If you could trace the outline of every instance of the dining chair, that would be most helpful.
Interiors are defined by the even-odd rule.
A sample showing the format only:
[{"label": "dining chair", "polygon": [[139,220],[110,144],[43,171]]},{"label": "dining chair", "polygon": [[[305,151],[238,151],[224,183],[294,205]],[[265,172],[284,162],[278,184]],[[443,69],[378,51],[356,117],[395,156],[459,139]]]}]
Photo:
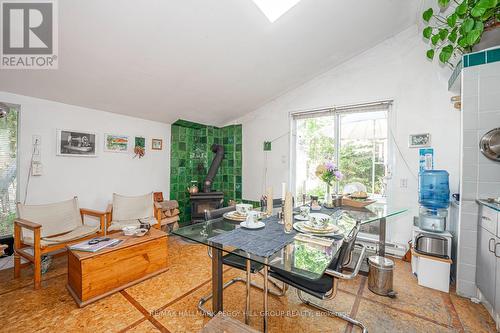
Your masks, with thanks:
[{"label": "dining chair", "polygon": [[[360,322],[343,313],[328,309],[321,305],[312,301],[305,299],[301,292],[303,292],[321,300],[330,300],[336,297],[338,280],[350,280],[355,278],[358,274],[363,261],[366,248],[364,245],[355,243],[361,224],[359,220],[346,238],[345,236],[338,255],[334,259],[321,278],[317,280],[313,280],[301,277],[295,274],[275,268],[270,268],[269,273],[270,276],[290,286],[296,288],[298,298],[305,304],[331,315],[338,317],[348,322],[361,328],[363,333],[367,332],[366,326]],[[359,247],[361,251],[353,270],[350,274],[343,273],[343,269],[350,264],[355,247]]]},{"label": "dining chair", "polygon": [[[251,274],[260,273],[263,267],[263,264],[245,258],[232,252],[225,254],[222,258],[222,264],[242,271],[246,271],[246,278],[236,277],[227,282],[223,286],[223,290],[235,283],[240,282],[246,284],[245,324],[249,324],[250,304],[250,287],[252,286],[263,291],[263,287],[251,281]],[[225,213],[237,210],[235,206],[230,206],[213,210],[205,210],[205,221],[221,218]],[[208,300],[212,299],[213,295],[212,293],[201,298],[198,304],[198,309],[205,315],[212,317],[215,315],[210,311],[204,308],[203,306]],[[280,291],[278,292],[271,290],[269,292],[274,295],[279,296],[283,296],[286,291],[286,286],[280,287],[272,281],[268,281],[272,284]],[[212,258],[211,247],[208,247],[208,254],[210,258]]]}]

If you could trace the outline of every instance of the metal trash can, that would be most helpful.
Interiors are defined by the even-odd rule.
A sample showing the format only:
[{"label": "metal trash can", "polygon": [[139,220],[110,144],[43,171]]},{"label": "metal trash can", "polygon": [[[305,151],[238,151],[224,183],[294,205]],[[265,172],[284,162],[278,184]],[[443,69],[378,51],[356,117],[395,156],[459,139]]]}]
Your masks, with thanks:
[{"label": "metal trash can", "polygon": [[369,271],[368,278],[368,289],[377,294],[383,296],[387,296],[393,298],[396,296],[396,292],[394,292],[393,287],[393,280],[394,262],[387,258],[375,255],[368,258]]}]

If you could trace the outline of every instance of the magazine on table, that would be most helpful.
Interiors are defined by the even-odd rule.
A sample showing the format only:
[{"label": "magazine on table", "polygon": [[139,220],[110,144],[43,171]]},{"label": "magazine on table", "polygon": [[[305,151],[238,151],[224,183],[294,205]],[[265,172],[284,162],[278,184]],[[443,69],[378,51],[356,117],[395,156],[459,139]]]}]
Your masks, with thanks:
[{"label": "magazine on table", "polygon": [[115,246],[122,242],[122,239],[106,238],[100,237],[102,238],[96,238],[72,245],[69,248],[72,250],[90,252],[96,252],[102,249]]}]

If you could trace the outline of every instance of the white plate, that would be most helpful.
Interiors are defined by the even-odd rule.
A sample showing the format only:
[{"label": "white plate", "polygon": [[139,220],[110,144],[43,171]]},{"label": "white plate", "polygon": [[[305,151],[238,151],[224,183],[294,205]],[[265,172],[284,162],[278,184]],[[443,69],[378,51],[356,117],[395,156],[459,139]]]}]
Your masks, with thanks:
[{"label": "white plate", "polygon": [[242,216],[234,214],[237,212],[233,211],[232,212],[228,212],[223,214],[223,217],[230,220],[235,221],[244,221],[246,220],[246,216]]},{"label": "white plate", "polygon": [[309,217],[305,217],[301,215],[296,215],[293,217],[297,220],[302,221],[309,221]]},{"label": "white plate", "polygon": [[302,228],[301,225],[304,222],[297,222],[293,224],[293,228],[297,231],[306,234],[308,234],[316,236],[323,236],[328,237],[337,236],[341,235],[341,231],[339,230],[329,233],[316,233],[312,231],[307,230]]},{"label": "white plate", "polygon": [[240,223],[240,226],[247,229],[259,229],[265,227],[265,223],[260,221],[256,222],[252,225],[251,226],[247,225],[246,221]]}]

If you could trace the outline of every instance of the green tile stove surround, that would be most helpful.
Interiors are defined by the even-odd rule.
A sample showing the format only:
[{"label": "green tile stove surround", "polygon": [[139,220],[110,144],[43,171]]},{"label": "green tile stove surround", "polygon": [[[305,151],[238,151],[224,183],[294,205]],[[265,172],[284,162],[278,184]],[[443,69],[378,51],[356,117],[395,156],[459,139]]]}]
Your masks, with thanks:
[{"label": "green tile stove surround", "polygon": [[187,188],[191,185],[191,181],[195,181],[201,191],[203,181],[206,176],[214,155],[210,149],[212,144],[221,144],[224,148],[224,158],[212,185],[213,190],[224,192],[225,205],[231,199],[238,201],[242,201],[242,125],[231,125],[222,128],[190,122],[183,120],[178,120],[171,127],[171,156],[170,179],[170,199],[179,201],[181,224],[187,224],[191,219],[189,196]]}]

